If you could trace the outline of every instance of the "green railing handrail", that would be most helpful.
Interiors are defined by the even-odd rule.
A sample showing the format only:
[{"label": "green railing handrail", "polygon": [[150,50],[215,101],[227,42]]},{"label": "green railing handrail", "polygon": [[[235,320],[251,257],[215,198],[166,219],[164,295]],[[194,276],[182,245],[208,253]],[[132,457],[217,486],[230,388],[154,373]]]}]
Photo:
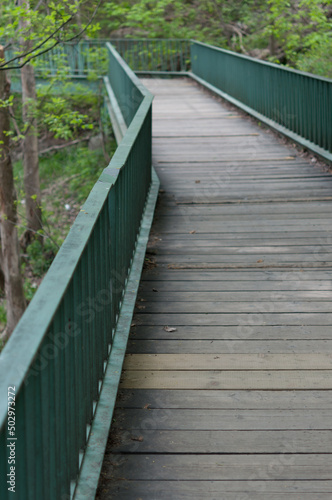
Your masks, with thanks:
[{"label": "green railing handrail", "polygon": [[245,60],[249,62],[253,62],[264,66],[273,67],[279,70],[281,69],[288,72],[293,73],[300,75],[305,75],[317,79],[328,82],[332,82],[332,80],[328,78],[313,74],[308,72],[304,72],[287,66],[260,59],[250,56],[225,49],[218,47],[202,42],[195,40],[191,40],[191,44],[213,49],[224,54],[227,54],[231,56],[236,56],[237,58]]},{"label": "green railing handrail", "polygon": [[[9,476],[7,419],[7,387],[14,387],[16,394],[15,414],[16,418],[16,498],[29,500],[69,498],[71,482],[77,479],[81,461],[81,452],[86,445],[88,432],[94,413],[107,360],[112,347],[115,328],[119,317],[127,279],[133,258],[143,212],[151,183],[151,113],[152,95],[137,80],[135,76],[112,47],[107,46],[110,62],[109,80],[118,84],[114,92],[119,101],[129,101],[127,120],[128,129],[108,167],[104,169],[73,225],[66,239],[39,288],[0,356],[0,486],[3,500],[11,497],[6,482]],[[132,93],[126,94],[129,89],[136,95],[132,100]]]},{"label": "green railing handrail", "polygon": [[187,39],[150,39],[146,38],[136,39],[112,39],[112,43],[116,48],[119,53],[126,61],[131,68],[137,73],[155,73],[160,74],[162,73],[173,74],[186,73],[190,68],[190,47],[191,41]]},{"label": "green railing handrail", "polygon": [[332,157],[332,80],[264,61],[199,42],[193,41],[191,47],[191,59],[192,75],[199,81],[243,109],[289,137],[293,140],[310,149],[331,161]]}]

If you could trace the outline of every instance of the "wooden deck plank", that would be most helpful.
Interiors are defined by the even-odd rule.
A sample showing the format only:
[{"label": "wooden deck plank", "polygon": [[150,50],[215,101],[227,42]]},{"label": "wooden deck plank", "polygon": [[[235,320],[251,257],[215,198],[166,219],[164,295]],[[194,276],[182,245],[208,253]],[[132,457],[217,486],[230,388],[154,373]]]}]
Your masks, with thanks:
[{"label": "wooden deck plank", "polygon": [[170,389],[219,390],[230,389],[237,390],[241,389],[252,390],[300,390],[313,389],[327,390],[331,388],[332,384],[332,375],[330,370],[260,370],[226,371],[222,370],[208,371],[181,371],[170,370],[164,371],[140,371],[130,370],[123,373],[119,388],[128,389]]},{"label": "wooden deck plank", "polygon": [[161,181],[161,189],[134,316],[114,419],[104,463],[97,499],[146,500],[326,500],[332,498],[332,416],[332,227],[331,223],[332,177],[327,168],[300,156],[294,148],[281,142],[275,135],[243,117],[242,113],[221,103],[188,79],[143,81],[155,95],[153,114],[153,162]]},{"label": "wooden deck plank", "polygon": [[[166,313],[175,314],[184,314],[189,313],[193,314],[222,313],[256,313],[259,309],[258,301],[245,301],[247,302],[232,301],[228,302],[224,301],[215,301],[214,300],[201,302],[181,301],[155,302],[147,302],[143,305],[139,306],[141,315],[150,313],[157,314],[162,314]],[[331,302],[327,301],[296,302],[286,301],[274,301],[271,293],[270,301],[264,301],[264,306],[271,314],[284,313],[318,313],[331,313]]]},{"label": "wooden deck plank", "polygon": [[200,340],[218,340],[221,342],[224,340],[242,340],[246,339],[255,340],[274,341],[295,340],[305,342],[309,340],[332,340],[332,330],[330,327],[313,325],[309,326],[300,325],[296,326],[286,326],[256,325],[253,330],[252,325],[214,326],[191,326],[183,325],[178,329],[171,331],[167,331],[162,325],[142,326],[138,325],[134,322],[132,326],[132,333],[130,338],[135,341],[142,339],[150,339],[167,340],[176,339],[183,340],[187,339],[191,341]]},{"label": "wooden deck plank", "polygon": [[[140,389],[133,391],[130,389],[123,389],[119,391],[118,408],[157,409],[222,409],[235,410],[278,409],[311,410],[332,409],[332,389],[322,391],[318,390],[294,391],[288,391],[284,390],[276,391],[262,391],[254,390],[250,391],[242,390],[228,390],[218,391],[208,390],[204,391],[186,390],[176,390],[178,391],[166,390],[161,391],[154,389]],[[252,456],[253,460],[258,457]]]},{"label": "wooden deck plank", "polygon": [[325,245],[320,249],[313,245],[295,245],[291,246],[283,245],[268,245],[267,242],[261,242],[261,245],[249,245],[244,248],[240,246],[222,246],[224,245],[216,240],[204,242],[206,241],[196,240],[192,239],[192,244],[190,248],[188,248],[188,241],[175,241],[171,243],[163,242],[165,243],[159,244],[158,240],[153,246],[148,247],[148,253],[155,253],[159,255],[169,255],[176,254],[176,255],[187,252],[189,254],[201,253],[212,254],[214,249],[218,255],[248,255],[252,254],[256,255],[273,254],[279,254],[281,253],[289,255],[298,254],[308,254],[312,255],[313,253],[321,255],[330,254],[332,249],[332,245]]},{"label": "wooden deck plank", "polygon": [[180,370],[184,371],[191,370],[199,371],[204,370],[274,370],[332,370],[332,355],[328,353],[300,354],[242,354],[238,355],[232,354],[224,354],[216,353],[211,355],[189,353],[191,354],[161,354],[157,355],[143,354],[130,354],[126,356],[124,364],[124,370]]},{"label": "wooden deck plank", "polygon": [[[176,354],[180,353],[185,354],[189,352],[193,354],[212,354],[210,353],[227,354],[232,353],[234,354],[255,353],[259,352],[263,354],[298,353],[318,353],[323,351],[327,353],[332,353],[332,340],[267,340],[263,339],[257,340],[253,340],[250,335],[245,334],[238,340],[231,339],[215,340],[193,340],[189,337],[188,339],[165,340],[161,340],[157,338],[153,340],[137,340],[133,337],[129,342],[127,352],[132,353],[167,354]],[[256,327],[252,328],[252,336]]]},{"label": "wooden deck plank", "polygon": [[127,431],[121,435],[121,441],[113,446],[113,453],[125,452],[148,453],[178,453],[180,449],[183,454],[275,454],[296,453],[331,454],[331,432],[324,430],[284,430],[218,431],[195,431],[195,439],[193,439],[193,432],[177,430],[173,431],[151,429],[151,425],[146,429],[135,430],[131,433]]},{"label": "wooden deck plank", "polygon": [[145,499],[172,500],[200,500],[204,499],[215,500],[311,500],[330,500],[332,489],[331,481],[261,481],[257,479],[250,481],[227,482],[225,481],[126,481],[121,479],[114,484],[111,479],[107,488],[107,479],[105,479],[104,498],[112,500],[141,500]]},{"label": "wooden deck plank", "polygon": [[256,308],[252,313],[199,313],[195,314],[191,313],[179,313],[151,314],[137,313],[135,317],[136,324],[141,325],[166,325],[178,327],[178,326],[187,325],[197,326],[230,325],[244,326],[249,325],[253,326],[258,325],[277,325],[294,326],[298,325],[307,326],[332,326],[332,313],[292,313],[288,312],[280,313],[271,313],[268,307],[261,303],[257,303]]},{"label": "wooden deck plank", "polygon": [[[170,302],[174,301],[179,302],[212,302],[216,301],[229,302],[235,301],[240,302],[262,301],[269,302],[273,297],[273,302],[286,301],[290,301],[294,300],[294,293],[291,291],[278,291],[276,294],[272,289],[267,295],[266,291],[240,291],[234,292],[221,290],[217,292],[209,290],[205,291],[202,290],[198,291],[178,290],[175,285],[172,291],[159,290],[159,293],[145,291],[143,301],[151,304],[151,302]],[[320,304],[325,301],[331,302],[332,298],[332,290],[319,290],[315,289],[310,291],[297,291],[296,295],[296,299],[304,304],[313,301],[318,301]]]},{"label": "wooden deck plank", "polygon": [[[222,353],[227,354],[231,353],[238,354],[259,352],[263,354],[298,353],[307,353],[332,352],[332,340],[267,340],[263,339],[257,340],[253,340],[249,334],[243,334],[243,337],[238,340],[231,339],[215,340],[193,340],[189,337],[188,339],[164,340],[157,338],[153,340],[137,340],[133,337],[129,342],[127,352],[132,353],[167,354],[176,354],[180,353],[185,354],[189,352],[193,354],[201,354]],[[256,327],[251,327],[252,335]]]},{"label": "wooden deck plank", "polygon": [[217,271],[191,270],[189,271],[164,268],[160,266],[158,268],[144,274],[142,280],[151,282],[163,280],[168,281],[180,280],[183,281],[211,281],[222,282],[224,287],[224,282],[238,286],[244,286],[248,285],[256,287],[263,286],[268,282],[268,286],[278,286],[278,284],[285,287],[292,286],[292,282],[301,289],[301,285],[305,286],[307,281],[312,286],[313,280],[317,280],[331,287],[332,272],[332,268],[327,268],[314,270],[305,268],[298,270],[272,270],[264,269],[240,270],[228,269]]},{"label": "wooden deck plank", "polygon": [[[309,410],[305,412],[301,410],[219,410],[176,409],[170,410],[158,409],[154,410],[150,409],[125,409],[114,412],[114,418],[118,423],[118,428],[133,431],[150,427],[162,430],[178,430],[195,431],[204,429],[212,431],[229,430],[245,430],[249,431],[258,430],[302,430],[307,429],[324,430],[330,418],[330,410]],[[329,475],[332,467],[332,455],[330,455],[329,469]],[[324,462],[326,466],[326,456]]]},{"label": "wooden deck plank", "polygon": [[[278,479],[279,481],[304,480],[314,475],[320,481],[331,481],[330,474],[332,463],[332,455],[295,455],[285,458],[285,464],[291,463],[293,467],[274,467],[270,455],[229,455],[225,456],[203,455],[156,455],[152,457],[148,455],[132,455],[126,456],[118,454],[114,458],[117,464],[113,476],[114,480],[125,476],[131,480],[148,480],[150,476],[149,469],[153,472],[156,481],[177,481],[181,480],[186,481],[194,480],[198,481],[211,480],[209,481],[249,480],[259,467],[260,473],[260,480],[269,480]],[[148,469],[145,464],[147,460],[149,464]]]}]

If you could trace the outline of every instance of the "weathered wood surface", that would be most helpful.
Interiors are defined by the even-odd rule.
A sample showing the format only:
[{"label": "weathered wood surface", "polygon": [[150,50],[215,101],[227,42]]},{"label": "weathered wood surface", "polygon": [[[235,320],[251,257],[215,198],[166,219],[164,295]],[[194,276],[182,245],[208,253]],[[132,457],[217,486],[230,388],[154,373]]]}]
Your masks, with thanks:
[{"label": "weathered wood surface", "polygon": [[286,146],[272,134],[209,95],[188,79],[156,80],[143,81],[155,95],[153,118],[153,159],[162,185],[137,303],[117,404],[97,497],[101,499],[138,500],[327,500],[332,498],[332,247],[332,177],[325,167],[300,156],[291,145]]}]

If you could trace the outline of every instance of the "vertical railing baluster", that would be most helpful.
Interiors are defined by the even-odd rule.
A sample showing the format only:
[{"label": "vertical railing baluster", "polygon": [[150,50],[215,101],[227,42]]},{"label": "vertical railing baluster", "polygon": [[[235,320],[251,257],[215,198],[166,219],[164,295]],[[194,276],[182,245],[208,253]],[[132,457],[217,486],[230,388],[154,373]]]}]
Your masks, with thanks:
[{"label": "vertical railing baluster", "polygon": [[[36,390],[36,378],[32,374],[27,381],[29,381],[24,390],[24,398],[25,408],[24,412],[25,424],[25,447],[24,451],[26,464],[27,484],[26,499],[31,500],[37,498],[37,484],[36,469],[32,457],[35,458],[36,454],[36,442],[37,438],[36,435],[39,431],[36,427],[37,417],[35,409],[36,409],[36,401],[37,397]],[[33,367],[34,371],[40,370],[41,362],[41,356],[39,356]],[[35,404],[31,405],[31,401],[35,401]]]},{"label": "vertical railing baluster", "polygon": [[[27,429],[25,417],[26,409],[25,390],[26,386],[25,383],[18,393],[16,388],[15,410],[16,434],[21,439],[17,439],[16,446],[16,455],[17,459],[15,465],[16,479],[16,494],[17,498],[26,498],[26,493],[28,490],[28,472],[27,462],[28,458],[26,452],[26,439]],[[5,489],[9,500],[13,497],[7,489]],[[7,473],[9,473],[9,465],[7,461]],[[7,431],[6,428],[4,434],[8,438]],[[30,383],[28,378],[26,383]],[[8,443],[8,439],[6,441],[6,446]],[[0,449],[7,449],[5,448],[0,448]],[[7,460],[7,452],[6,454],[6,458]]]},{"label": "vertical railing baluster", "polygon": [[[40,373],[40,392],[37,401],[37,413],[39,417],[40,424],[39,428],[40,438],[40,450],[36,453],[40,454],[40,460],[36,462],[35,466],[39,468],[39,474],[43,480],[38,490],[37,498],[43,498],[48,499],[53,497],[50,488],[51,483],[55,488],[54,479],[54,474],[55,470],[54,465],[55,451],[54,432],[51,426],[52,414],[52,410],[54,413],[54,396],[50,391],[50,378],[52,374],[52,368],[54,359],[57,355],[58,348],[52,340],[52,336],[49,332],[46,338],[45,347],[48,347],[48,363],[47,368]],[[49,400],[49,405],[42,405],[45,400]]]},{"label": "vertical railing baluster", "polygon": [[[56,469],[56,478],[57,490],[56,492],[59,497],[67,492],[66,487],[68,484],[69,478],[66,427],[66,404],[65,381],[65,364],[64,360],[65,356],[65,349],[59,351],[59,355],[54,360],[54,375],[55,415],[55,423]],[[61,313],[60,310],[56,315],[53,322],[53,329],[54,335],[59,335],[63,332],[60,319]]]},{"label": "vertical railing baluster", "polygon": [[[45,494],[44,498],[50,498],[50,500],[57,500],[59,497],[59,488],[57,482],[57,473],[58,469],[57,460],[57,436],[56,413],[56,407],[57,397],[55,379],[55,365],[60,353],[66,346],[66,339],[64,335],[56,336],[58,348],[57,353],[53,360],[50,361],[48,370],[47,381],[45,379],[42,386],[42,397],[43,401],[49,400],[48,429],[44,431],[44,442],[49,441],[49,457],[44,457],[44,461],[49,460],[49,477],[47,481],[45,481]],[[49,333],[49,337],[54,338],[55,337],[53,328]]]}]

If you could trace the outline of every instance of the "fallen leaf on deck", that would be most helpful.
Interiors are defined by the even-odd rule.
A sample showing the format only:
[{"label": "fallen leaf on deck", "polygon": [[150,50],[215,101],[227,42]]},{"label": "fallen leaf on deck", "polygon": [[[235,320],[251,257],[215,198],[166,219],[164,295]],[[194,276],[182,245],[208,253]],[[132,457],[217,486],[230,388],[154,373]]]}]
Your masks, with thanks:
[{"label": "fallen leaf on deck", "polygon": [[165,326],[163,329],[167,332],[173,332],[177,331],[177,328],[173,327]]},{"label": "fallen leaf on deck", "polygon": [[143,436],[131,436],[131,440],[136,441],[143,442],[144,440]]}]

